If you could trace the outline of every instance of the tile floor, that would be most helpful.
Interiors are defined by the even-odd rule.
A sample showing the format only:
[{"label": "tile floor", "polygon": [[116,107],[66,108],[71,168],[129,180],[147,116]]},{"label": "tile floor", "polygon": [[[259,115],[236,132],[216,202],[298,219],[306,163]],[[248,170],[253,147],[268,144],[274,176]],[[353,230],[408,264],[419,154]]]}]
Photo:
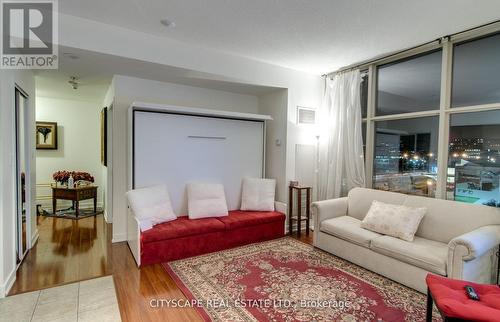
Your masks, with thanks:
[{"label": "tile floor", "polygon": [[112,275],[107,277],[98,278],[33,292],[26,293],[8,297],[0,300],[0,322],[85,322],[89,321],[112,322],[120,322],[121,319]]}]

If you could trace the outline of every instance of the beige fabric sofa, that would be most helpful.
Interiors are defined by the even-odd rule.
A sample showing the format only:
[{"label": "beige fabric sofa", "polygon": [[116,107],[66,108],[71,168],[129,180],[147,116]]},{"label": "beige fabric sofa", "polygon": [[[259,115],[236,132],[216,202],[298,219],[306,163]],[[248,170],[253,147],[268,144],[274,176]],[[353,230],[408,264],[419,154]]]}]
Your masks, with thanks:
[{"label": "beige fabric sofa", "polygon": [[[482,283],[492,283],[496,280],[497,252],[500,241],[500,209],[457,202],[362,188],[355,188],[350,191],[347,197],[316,202],[312,204],[315,225],[314,246],[424,293],[426,292],[425,276],[428,272],[445,276]],[[427,207],[428,210],[420,225],[413,242],[409,242],[363,229],[359,226],[374,199],[382,202],[413,207]]]}]

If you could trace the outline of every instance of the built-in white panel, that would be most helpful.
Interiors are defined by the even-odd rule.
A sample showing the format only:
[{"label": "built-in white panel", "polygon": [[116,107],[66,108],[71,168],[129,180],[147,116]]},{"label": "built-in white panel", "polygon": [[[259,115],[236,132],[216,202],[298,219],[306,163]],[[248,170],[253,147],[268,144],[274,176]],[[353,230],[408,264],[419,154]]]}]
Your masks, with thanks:
[{"label": "built-in white panel", "polygon": [[241,196],[241,181],[244,176],[263,177],[264,145],[264,121],[231,119],[226,118],[175,114],[162,112],[133,110],[133,187],[137,188],[155,184],[167,183],[174,210],[179,215],[187,215],[187,206],[186,183],[192,182],[213,183],[220,183],[224,185],[229,210],[239,209]]},{"label": "built-in white panel", "polygon": [[295,179],[298,180],[301,185],[314,187],[315,180],[316,158],[316,148],[314,145],[300,144],[296,144],[295,165],[295,172],[296,176]]}]

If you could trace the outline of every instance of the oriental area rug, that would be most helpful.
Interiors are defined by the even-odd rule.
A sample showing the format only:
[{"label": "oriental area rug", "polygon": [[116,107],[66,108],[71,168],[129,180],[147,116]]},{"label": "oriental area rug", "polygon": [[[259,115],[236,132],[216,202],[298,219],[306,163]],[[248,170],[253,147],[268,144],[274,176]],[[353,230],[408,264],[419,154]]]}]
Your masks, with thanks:
[{"label": "oriental area rug", "polygon": [[[426,309],[426,296],[400,284],[294,239],[286,237],[280,239],[254,244],[167,263],[162,265],[188,298],[188,305],[194,307],[206,321],[319,321],[425,321]],[[440,321],[439,315],[435,311],[433,321]]]}]

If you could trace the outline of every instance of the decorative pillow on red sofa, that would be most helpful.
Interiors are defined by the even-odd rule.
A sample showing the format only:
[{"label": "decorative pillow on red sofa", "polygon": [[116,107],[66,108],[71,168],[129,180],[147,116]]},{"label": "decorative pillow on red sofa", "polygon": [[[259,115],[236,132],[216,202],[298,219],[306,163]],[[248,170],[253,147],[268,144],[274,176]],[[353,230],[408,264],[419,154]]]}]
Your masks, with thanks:
[{"label": "decorative pillow on red sofa", "polygon": [[275,198],[276,180],[272,179],[252,178],[243,178],[242,189],[242,193],[241,210],[250,211],[273,211],[275,210],[274,206]]},{"label": "decorative pillow on red sofa", "polygon": [[174,220],[177,218],[172,208],[170,199],[166,185],[157,185],[128,191],[126,195],[130,206],[134,215],[140,223],[141,229],[143,231],[150,229],[154,225]]},{"label": "decorative pillow on red sofa", "polygon": [[228,215],[228,209],[224,192],[224,188],[222,184],[189,183],[187,186],[188,204],[188,215],[190,219],[195,219],[211,217],[219,217]]}]

